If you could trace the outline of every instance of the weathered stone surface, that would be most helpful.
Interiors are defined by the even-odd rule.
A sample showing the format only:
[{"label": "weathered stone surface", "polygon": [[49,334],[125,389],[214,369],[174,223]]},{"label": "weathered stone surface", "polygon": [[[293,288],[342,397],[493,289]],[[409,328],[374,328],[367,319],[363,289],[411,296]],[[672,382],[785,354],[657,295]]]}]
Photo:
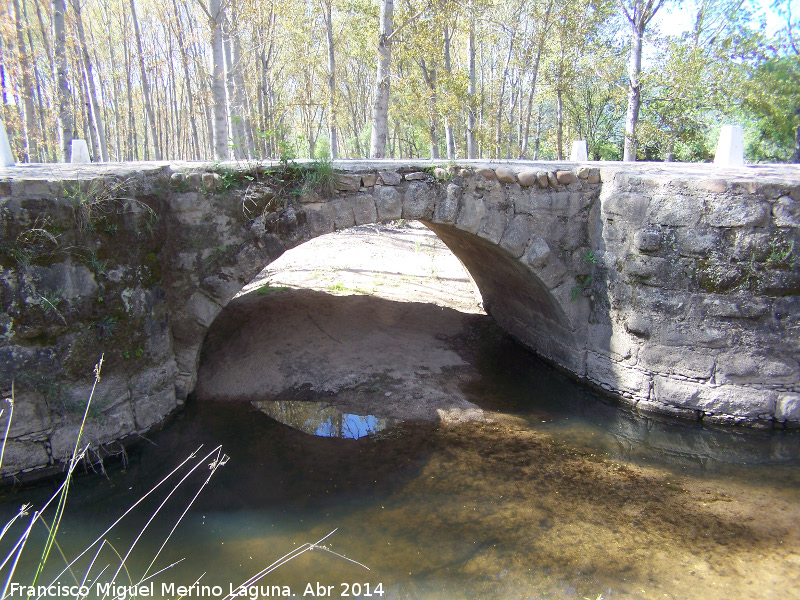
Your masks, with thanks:
[{"label": "weathered stone surface", "polygon": [[435,198],[427,183],[420,181],[412,181],[406,190],[403,200],[402,217],[406,219],[419,219],[430,220],[433,214]]},{"label": "weathered stone surface", "polygon": [[796,383],[800,372],[797,361],[788,359],[772,358],[765,357],[760,351],[747,354],[742,351],[736,352],[726,352],[718,357],[717,374],[717,383],[750,383],[762,381],[768,381],[773,384],[786,383]]},{"label": "weathered stone surface", "polygon": [[445,196],[437,202],[432,219],[434,223],[454,223],[458,213],[458,206],[463,194],[463,189],[458,185],[451,183],[447,185]]},{"label": "weathered stone surface", "polygon": [[789,196],[783,196],[773,204],[772,209],[773,220],[776,226],[781,227],[800,227],[800,201]]},{"label": "weathered stone surface", "polygon": [[378,183],[383,185],[394,186],[400,185],[402,181],[402,175],[394,171],[379,171],[378,176]]},{"label": "weathered stone surface", "polygon": [[527,249],[521,259],[522,262],[530,267],[537,268],[541,267],[547,262],[551,255],[551,251],[546,241],[533,233],[530,237],[530,241]]},{"label": "weathered stone surface", "polygon": [[576,174],[579,179],[584,179],[584,180],[588,179],[590,174],[590,169],[587,167],[583,166],[576,168]]},{"label": "weathered stone surface", "polygon": [[522,170],[517,176],[520,185],[526,187],[530,187],[536,184],[537,180],[537,172],[530,170]]},{"label": "weathered stone surface", "polygon": [[12,440],[7,442],[5,446],[2,467],[2,474],[8,474],[15,473],[25,469],[31,469],[39,467],[46,467],[49,463],[49,457],[44,445],[40,442],[21,442]]},{"label": "weathered stone surface", "polygon": [[800,394],[796,393],[786,393],[779,395],[776,402],[775,419],[782,422],[787,421],[796,422],[800,422]]},{"label": "weathered stone surface", "polygon": [[575,175],[570,171],[556,171],[556,178],[558,183],[564,185],[568,185],[574,182],[576,179]]},{"label": "weathered stone surface", "polygon": [[375,200],[372,195],[365,193],[361,193],[356,196],[353,209],[355,222],[358,225],[377,222],[377,212]]},{"label": "weathered stone surface", "polygon": [[538,171],[536,175],[537,182],[539,186],[544,189],[550,186],[550,175],[546,172],[542,171]]},{"label": "weathered stone surface", "polygon": [[531,235],[531,217],[523,215],[516,215],[509,223],[500,241],[500,246],[506,250],[513,256],[519,258],[524,252],[528,245]]},{"label": "weathered stone surface", "polygon": [[670,379],[656,375],[654,379],[654,391],[656,400],[665,404],[702,411],[706,413],[757,418],[760,414],[774,414],[777,398],[777,393],[770,391],[730,385],[724,385],[715,387]]},{"label": "weathered stone surface", "polygon": [[495,171],[490,168],[483,167],[476,169],[476,173],[486,179],[495,179]]},{"label": "weathered stone surface", "polygon": [[658,345],[648,345],[639,352],[639,364],[644,368],[653,372],[669,375],[676,375],[690,378],[709,379],[713,372],[716,360],[714,356],[706,353],[685,349],[676,350],[675,348],[665,347]]},{"label": "weathered stone surface", "polygon": [[477,197],[474,194],[465,195],[461,203],[458,216],[456,222],[456,227],[462,230],[472,233],[477,233],[481,223],[486,213],[486,207],[483,198]]},{"label": "weathered stone surface", "polygon": [[399,219],[402,215],[402,199],[398,190],[393,187],[383,186],[375,186],[373,193],[375,200],[378,218],[381,221]]},{"label": "weathered stone surface", "polygon": [[646,373],[615,361],[606,356],[590,352],[587,356],[586,366],[588,379],[596,383],[611,383],[615,388],[636,396],[648,397],[650,382]]},{"label": "weathered stone surface", "polygon": [[376,184],[377,178],[377,174],[373,173],[371,174],[365,174],[361,175],[362,185],[366,187],[372,187]]},{"label": "weathered stone surface", "polygon": [[495,171],[495,175],[498,180],[502,183],[515,183],[516,179],[514,173],[510,169],[503,167],[498,167]]},{"label": "weathered stone surface", "polygon": [[634,241],[635,245],[640,252],[656,252],[661,248],[662,242],[662,234],[660,229],[652,228],[647,228],[637,232]]},{"label": "weathered stone surface", "polygon": [[429,178],[429,174],[422,172],[416,172],[410,173],[405,174],[404,179],[407,181],[420,181],[425,180]]},{"label": "weathered stone surface", "polygon": [[361,186],[361,176],[350,174],[337,174],[336,179],[336,188],[341,191],[358,191]]},{"label": "weathered stone surface", "polygon": [[355,222],[353,211],[353,204],[351,199],[337,199],[329,203],[333,212],[334,225],[337,230],[344,229],[354,226]]},{"label": "weathered stone surface", "polygon": [[709,226],[722,227],[754,227],[766,224],[769,212],[765,204],[760,202],[755,198],[719,196],[709,204],[710,212],[703,219]]},{"label": "weathered stone surface", "polygon": [[587,178],[587,183],[592,184],[596,184],[601,182],[601,174],[599,169],[593,168],[589,170]]}]

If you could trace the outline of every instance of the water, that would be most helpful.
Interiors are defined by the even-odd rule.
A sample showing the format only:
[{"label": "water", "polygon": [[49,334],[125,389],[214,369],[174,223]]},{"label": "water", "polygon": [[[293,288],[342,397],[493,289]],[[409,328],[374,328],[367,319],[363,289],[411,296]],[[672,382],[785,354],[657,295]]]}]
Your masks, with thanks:
[{"label": "water", "polygon": [[[131,554],[128,566],[133,575],[143,573],[174,524],[207,478],[215,455],[202,458],[220,444],[227,457],[179,524],[151,572],[185,558],[155,579],[156,597],[177,597],[177,592],[162,594],[161,583],[219,585],[223,594],[286,553],[337,531],[323,543],[331,550],[368,566],[369,570],[322,549],[310,550],[272,573],[259,583],[279,587],[253,591],[312,598],[325,586],[326,597],[363,597],[444,599],[475,598],[800,598],[800,437],[796,433],[722,430],[635,415],[572,383],[503,336],[487,335],[471,349],[482,378],[466,386],[467,397],[487,411],[490,421],[447,426],[423,422],[387,422],[368,415],[343,414],[318,403],[192,402],[160,431],[129,450],[125,467],[110,465],[107,476],[79,476],[72,488],[59,538],[63,552],[73,556],[202,443],[204,447],[190,463],[200,465],[164,506]],[[122,555],[170,488],[148,497],[131,517],[106,537]],[[53,482],[31,488],[2,490],[2,509],[7,516],[25,501],[40,503],[54,488]],[[17,582],[31,574],[45,533],[35,529],[27,558],[19,565]],[[114,552],[105,548],[93,573],[114,560]],[[50,561],[55,566],[60,558],[54,548]],[[84,571],[94,553],[83,559]]]}]

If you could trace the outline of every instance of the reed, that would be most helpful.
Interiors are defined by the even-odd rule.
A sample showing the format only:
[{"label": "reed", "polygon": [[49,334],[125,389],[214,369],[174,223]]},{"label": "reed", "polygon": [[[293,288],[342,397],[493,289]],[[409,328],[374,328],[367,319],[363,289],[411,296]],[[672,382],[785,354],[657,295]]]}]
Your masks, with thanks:
[{"label": "reed", "polygon": [[[23,523],[23,528],[4,555],[0,551],[0,580],[3,584],[0,600],[9,596],[14,577],[25,580],[24,587],[36,591],[37,586],[53,568],[46,569],[54,547],[58,551],[65,565],[40,589],[59,584],[64,576],[73,582],[78,592],[72,597],[76,600],[84,600],[86,596],[79,592],[87,583],[108,585],[107,590],[122,585],[133,589],[145,584],[181,563],[184,559],[177,560],[156,570],[156,564],[164,549],[187,514],[219,468],[225,466],[229,459],[220,446],[201,454],[202,445],[192,452],[178,465],[132,504],[92,542],[70,560],[57,541],[60,525],[67,511],[67,499],[75,470],[88,454],[90,444],[82,444],[83,433],[96,386],[100,382],[103,357],[94,368],[94,384],[88,400],[63,482],[42,506],[36,510],[31,504],[24,504],[0,531],[0,544]],[[128,566],[133,553],[162,510],[178,490],[187,486],[192,475],[202,471],[203,466],[209,470],[163,539],[146,568],[136,576]],[[144,502],[160,491],[165,494],[128,547],[120,552],[110,541],[113,531]],[[314,543],[304,543],[262,569],[235,589],[253,585],[280,567],[311,550],[321,550],[369,570],[366,566],[335,552],[322,543],[337,531],[335,530]],[[36,526],[45,527],[47,535],[32,576],[18,573],[20,560],[30,541],[32,532]],[[0,449],[0,463],[1,467],[13,415],[14,385],[9,403],[9,417]],[[45,515],[54,504],[55,509],[49,523]],[[26,598],[40,600],[44,594],[29,594]],[[123,598],[114,595],[115,600]]]}]

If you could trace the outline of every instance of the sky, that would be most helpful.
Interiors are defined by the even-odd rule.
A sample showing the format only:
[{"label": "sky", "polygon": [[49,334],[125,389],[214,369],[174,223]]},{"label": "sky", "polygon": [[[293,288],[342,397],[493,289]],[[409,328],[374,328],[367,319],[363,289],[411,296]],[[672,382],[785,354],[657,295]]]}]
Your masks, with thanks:
[{"label": "sky", "polygon": [[[691,28],[694,12],[695,1],[687,1],[680,0],[668,4],[657,13],[654,20],[662,34],[671,35],[679,35]],[[769,8],[774,0],[755,0],[756,5],[760,7],[758,12],[767,16],[767,32],[772,33],[779,28],[779,17]],[[792,0],[793,14],[800,14],[800,0]]]}]

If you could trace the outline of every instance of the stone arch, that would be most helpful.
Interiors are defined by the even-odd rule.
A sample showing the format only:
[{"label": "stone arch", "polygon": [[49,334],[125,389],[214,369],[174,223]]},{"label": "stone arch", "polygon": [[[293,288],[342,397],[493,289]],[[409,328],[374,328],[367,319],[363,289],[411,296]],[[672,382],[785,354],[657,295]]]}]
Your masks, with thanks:
[{"label": "stone arch", "polygon": [[208,327],[227,302],[263,268],[287,250],[316,237],[348,227],[398,219],[419,220],[436,233],[466,267],[479,287],[487,313],[520,342],[581,378],[585,373],[583,342],[588,302],[582,294],[580,271],[589,271],[578,259],[576,273],[567,265],[588,248],[590,208],[599,188],[564,171],[560,185],[554,174],[540,186],[535,178],[527,185],[498,179],[493,169],[480,173],[464,169],[433,174],[413,169],[339,175],[339,191],[329,199],[309,191],[282,209],[248,220],[232,215],[229,195],[206,195],[207,204],[199,203],[196,194],[177,194],[169,201],[175,230],[199,227],[204,241],[189,264],[215,260],[214,252],[234,241],[235,247],[215,269],[187,272],[185,252],[175,247],[176,273],[183,271],[183,277],[174,280],[170,295],[171,323],[177,367],[176,391],[179,398],[190,394],[196,382],[200,348]]}]

